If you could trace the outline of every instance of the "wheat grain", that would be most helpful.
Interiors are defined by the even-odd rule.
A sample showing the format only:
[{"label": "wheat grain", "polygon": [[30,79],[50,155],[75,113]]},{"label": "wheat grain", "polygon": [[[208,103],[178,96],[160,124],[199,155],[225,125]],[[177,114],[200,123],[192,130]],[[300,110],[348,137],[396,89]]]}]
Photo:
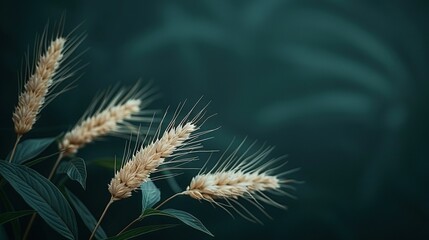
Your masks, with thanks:
[{"label": "wheat grain", "polygon": [[217,199],[230,198],[236,199],[240,197],[260,191],[273,190],[280,188],[279,179],[275,176],[270,176],[263,174],[255,174],[244,173],[241,171],[238,170],[234,171],[230,171],[208,174],[203,174],[195,176],[187,188],[187,194],[196,199],[203,200],[213,201]]},{"label": "wheat grain", "polygon": [[12,118],[14,123],[15,131],[19,137],[31,130],[35,122],[40,111],[44,104],[50,89],[54,84],[55,76],[60,65],[63,59],[64,54],[63,52],[66,40],[65,38],[59,37],[51,42],[47,50],[39,59],[36,66],[35,71],[29,78],[24,87],[24,91],[20,94],[19,99]]},{"label": "wheat grain", "polygon": [[[59,149],[65,156],[77,153],[78,149],[95,140],[107,135],[116,135],[127,134],[131,131],[135,131],[136,127],[130,122],[141,122],[150,119],[143,116],[148,112],[142,110],[152,101],[153,90],[148,84],[145,88],[140,88],[140,84],[136,84],[131,90],[127,89],[123,89],[118,91],[114,90],[99,97],[91,104],[88,110],[73,129],[66,133],[59,145]],[[98,110],[94,111],[92,110],[99,104]]]},{"label": "wheat grain", "polygon": [[[148,180],[152,173],[155,173],[161,165],[182,164],[194,159],[180,159],[184,156],[197,150],[202,148],[201,142],[207,139],[199,139],[199,137],[215,130],[198,131],[205,121],[202,121],[205,114],[205,107],[190,120],[189,117],[196,105],[190,111],[176,126],[175,122],[183,107],[184,103],[182,106],[179,105],[178,109],[174,115],[173,119],[168,125],[160,138],[162,122],[162,120],[157,130],[154,139],[148,145],[144,145],[145,139],[140,147],[131,157],[125,156],[122,168],[116,172],[107,188],[115,201],[132,196],[133,191],[139,188],[141,184]],[[169,158],[168,162],[165,158]]]},{"label": "wheat grain", "polygon": [[231,208],[248,220],[259,222],[261,221],[254,215],[243,205],[237,201],[239,198],[245,199],[254,205],[268,216],[262,207],[261,202],[281,208],[286,208],[285,206],[275,201],[263,192],[286,195],[294,197],[282,189],[286,188],[295,189],[289,184],[299,182],[292,179],[284,179],[283,176],[290,173],[296,169],[287,172],[275,173],[282,165],[275,165],[281,158],[267,160],[268,155],[274,149],[270,147],[266,148],[262,147],[253,154],[247,155],[253,144],[249,147],[244,154],[238,156],[238,151],[244,142],[222,163],[222,157],[218,162],[220,166],[215,165],[211,170],[205,173],[200,173],[193,178],[186,190],[182,194],[187,195],[194,199],[207,201],[221,207],[230,213],[227,208]]},{"label": "wheat grain", "polygon": [[111,181],[108,188],[114,200],[119,200],[125,198],[130,197],[133,191],[137,189],[140,185],[148,179],[151,173],[155,172],[159,166],[163,164],[165,159],[173,154],[173,152],[184,144],[184,142],[190,139],[191,134],[198,129],[196,125],[191,122],[187,122],[186,124],[180,125],[165,132],[161,138],[144,147],[142,146],[140,150],[119,170]]}]

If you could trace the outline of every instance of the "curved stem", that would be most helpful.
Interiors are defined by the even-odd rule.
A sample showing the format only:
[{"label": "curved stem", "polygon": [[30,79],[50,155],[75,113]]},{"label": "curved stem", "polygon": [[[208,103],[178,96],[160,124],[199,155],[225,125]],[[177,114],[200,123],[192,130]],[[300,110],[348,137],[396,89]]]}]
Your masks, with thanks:
[{"label": "curved stem", "polygon": [[135,223],[143,219],[144,217],[141,215],[135,219],[131,222],[116,235],[117,236],[124,232],[126,230]]},{"label": "curved stem", "polygon": [[171,196],[165,200],[160,204],[156,207],[153,209],[156,210],[160,207],[162,206],[169,201],[177,196],[185,194],[183,193],[185,192],[181,192],[177,193]]},{"label": "curved stem", "polygon": [[64,155],[63,156],[63,152],[60,152],[56,161],[48,177],[48,178],[50,181],[53,176],[60,162]]},{"label": "curved stem", "polygon": [[39,163],[43,160],[47,159],[58,154],[59,154],[59,152],[55,152],[55,153],[44,156],[33,160],[29,161],[24,164],[25,165],[28,167],[34,166],[34,165]]},{"label": "curved stem", "polygon": [[114,201],[113,202],[113,198],[112,196],[105,208],[97,223],[92,232],[90,238],[89,236],[89,240],[91,240],[94,236],[96,231],[100,225],[102,220],[104,217],[107,211],[110,206]]},{"label": "curved stem", "polygon": [[23,135],[17,135],[17,137],[12,151],[11,155],[9,159],[9,163],[10,161],[11,163],[14,156],[17,146],[22,136]]}]

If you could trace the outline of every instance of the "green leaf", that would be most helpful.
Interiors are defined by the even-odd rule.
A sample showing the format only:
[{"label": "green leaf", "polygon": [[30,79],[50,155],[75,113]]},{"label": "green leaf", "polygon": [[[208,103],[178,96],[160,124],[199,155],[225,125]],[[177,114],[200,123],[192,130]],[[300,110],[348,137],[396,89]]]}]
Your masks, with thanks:
[{"label": "green leaf", "polygon": [[8,222],[19,218],[25,216],[29,215],[35,212],[32,210],[23,210],[21,211],[8,212],[2,213],[0,215],[0,225]]},{"label": "green leaf", "polygon": [[40,216],[44,219],[46,223],[63,236],[69,239],[77,239],[78,234],[76,220],[73,211],[65,198],[54,184],[34,170],[25,166],[7,162],[5,161],[0,161],[0,173],[21,196],[28,205],[37,211]]},{"label": "green leaf", "polygon": [[151,180],[148,180],[148,181],[141,184],[140,189],[141,187],[142,199],[142,213],[144,213],[146,209],[153,207],[156,203],[160,201],[161,196],[161,192],[160,191]]},{"label": "green leaf", "polygon": [[[54,137],[52,138],[28,139],[20,143],[17,147],[12,162],[18,164],[22,164],[27,161],[37,156],[41,153],[58,138]],[[8,156],[6,159],[10,159],[11,152]]]},{"label": "green leaf", "polygon": [[181,210],[171,209],[166,209],[164,210],[160,210],[164,213],[175,218],[176,218],[184,223],[189,226],[193,228],[203,232],[213,237],[214,235],[203,225],[201,221],[192,215],[186,212]]},{"label": "green leaf", "polygon": [[158,225],[144,226],[132,229],[113,237],[107,239],[110,240],[124,240],[140,236],[144,234],[170,228],[177,226],[176,224],[166,224],[162,225]]},{"label": "green leaf", "polygon": [[[15,211],[15,209],[8,197],[8,196],[5,191],[5,190],[1,185],[0,187],[0,199],[3,206],[6,211],[13,212]],[[11,224],[12,226],[13,235],[15,239],[21,239],[21,232],[22,234],[20,223],[18,219],[14,219],[16,220],[12,220]],[[4,161],[2,160],[0,160],[0,161]]]},{"label": "green leaf", "polygon": [[214,235],[203,225],[201,221],[192,215],[186,212],[181,210],[171,209],[159,210],[151,209],[147,209],[143,214],[144,217],[153,216],[157,215],[170,217],[175,218],[181,221],[185,224],[193,228],[203,232],[213,237]]},{"label": "green leaf", "polygon": [[67,174],[68,175],[70,179],[77,181],[81,184],[84,189],[86,188],[87,171],[85,161],[81,158],[75,158],[68,161],[62,162],[58,168],[57,172],[58,174],[63,173]]},{"label": "green leaf", "polygon": [[[73,206],[74,207],[88,229],[91,231],[95,228],[97,221],[91,213],[84,204],[80,201],[78,197],[77,197],[70,191],[66,188],[65,190],[68,197],[69,201]],[[107,237],[106,233],[104,231],[101,226],[99,226],[96,231],[95,236],[97,239],[106,239]]]}]

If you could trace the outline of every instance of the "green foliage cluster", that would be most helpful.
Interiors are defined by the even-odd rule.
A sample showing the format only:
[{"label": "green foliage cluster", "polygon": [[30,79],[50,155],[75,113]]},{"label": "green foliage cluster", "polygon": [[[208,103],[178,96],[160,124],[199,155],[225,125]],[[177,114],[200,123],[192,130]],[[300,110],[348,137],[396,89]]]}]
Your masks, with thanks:
[{"label": "green foliage cluster", "polygon": [[[39,173],[29,167],[35,162],[42,160],[47,158],[36,158],[48,147],[55,142],[56,138],[46,138],[42,139],[29,139],[19,144],[12,162],[4,160],[0,160],[0,174],[3,178],[0,183],[2,187],[8,182],[33,210],[15,210],[12,205],[7,207],[8,212],[0,213],[0,224],[11,222],[15,225],[20,224],[16,220],[36,212],[44,219],[47,224],[64,237],[68,239],[78,239],[78,232],[75,214],[71,207],[72,206],[81,218],[84,224],[92,231],[96,225],[96,220],[84,204],[69,190],[64,185],[65,181],[61,181],[57,186]],[[161,200],[161,193],[151,180],[141,185],[142,201],[142,212],[137,221],[150,216],[166,216],[175,218],[192,227],[208,234],[212,235],[200,221],[192,215],[186,212],[174,209],[156,210],[151,208]],[[58,168],[57,174],[66,174],[69,179],[76,181],[85,189],[87,173],[85,160],[78,158],[72,158],[67,161],[63,161]],[[95,236],[98,239],[123,240],[133,238],[148,233],[176,226],[173,224],[157,225],[141,227],[129,230],[109,238],[100,226],[97,230]],[[9,193],[5,193],[2,188],[1,202],[9,202],[8,197]],[[20,232],[15,232],[14,239],[20,239]]]}]

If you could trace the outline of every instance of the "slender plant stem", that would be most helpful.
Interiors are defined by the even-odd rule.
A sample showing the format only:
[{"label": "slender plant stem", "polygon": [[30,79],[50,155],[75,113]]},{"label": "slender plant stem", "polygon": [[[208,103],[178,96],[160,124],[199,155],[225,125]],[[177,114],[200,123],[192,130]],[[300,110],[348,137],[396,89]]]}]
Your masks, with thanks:
[{"label": "slender plant stem", "polygon": [[55,153],[48,155],[35,159],[31,161],[26,162],[25,165],[28,167],[30,167],[41,162],[41,161],[49,158],[58,154],[59,154],[59,152],[55,152]]},{"label": "slender plant stem", "polygon": [[48,177],[48,178],[50,181],[53,176],[60,162],[64,155],[63,156],[63,152],[60,152],[56,161]]},{"label": "slender plant stem", "polygon": [[37,215],[38,214],[34,213],[31,218],[29,222],[29,224],[28,224],[23,237],[22,239],[25,240],[27,239],[33,223]]},{"label": "slender plant stem", "polygon": [[165,200],[160,204],[156,207],[154,209],[156,210],[172,199],[176,197],[176,196],[183,195],[183,192],[178,192],[180,193],[177,193],[171,196]]},{"label": "slender plant stem", "polygon": [[124,232],[126,230],[135,223],[143,219],[145,217],[141,215],[135,219],[131,222],[116,235],[117,236]]},{"label": "slender plant stem", "polygon": [[64,175],[62,178],[57,181],[57,184],[56,184],[59,189],[62,189],[69,178],[67,175]]},{"label": "slender plant stem", "polygon": [[90,238],[89,236],[89,240],[91,240],[94,236],[96,231],[100,225],[102,220],[104,217],[107,211],[110,206],[114,201],[113,202],[113,198],[112,196],[105,208],[97,223],[92,232]]},{"label": "slender plant stem", "polygon": [[10,158],[9,157],[9,162],[12,162],[12,160],[14,156],[17,146],[22,136],[23,135],[18,134],[16,140],[16,141],[13,148]]},{"label": "slender plant stem", "polygon": [[[37,215],[37,213],[34,213],[31,218],[28,225],[27,226],[23,239],[24,240],[26,240],[34,222]],[[58,157],[49,175],[48,180],[52,180],[51,179],[53,176],[57,167],[58,167],[59,163],[63,156],[63,152],[60,152]]]}]

